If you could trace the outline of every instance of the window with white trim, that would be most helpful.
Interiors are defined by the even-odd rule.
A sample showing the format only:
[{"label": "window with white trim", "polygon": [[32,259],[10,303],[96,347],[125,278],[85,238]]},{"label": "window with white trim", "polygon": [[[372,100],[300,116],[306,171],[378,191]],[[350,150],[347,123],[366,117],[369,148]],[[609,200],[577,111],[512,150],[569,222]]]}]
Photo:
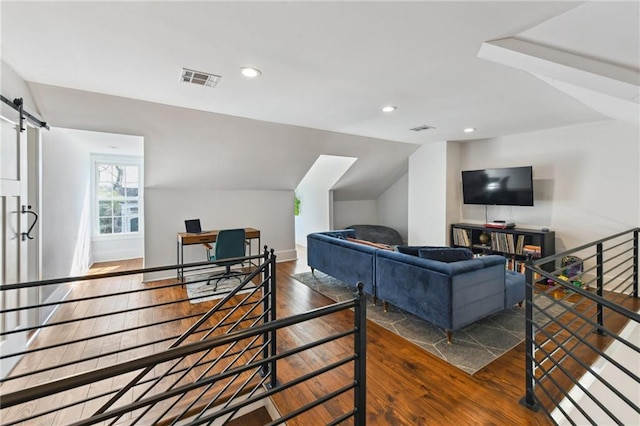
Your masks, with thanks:
[{"label": "window with white trim", "polygon": [[137,164],[123,163],[107,161],[95,161],[94,166],[95,186],[96,230],[96,235],[109,235],[133,233],[139,233],[140,191],[141,193],[140,177],[141,167]]}]

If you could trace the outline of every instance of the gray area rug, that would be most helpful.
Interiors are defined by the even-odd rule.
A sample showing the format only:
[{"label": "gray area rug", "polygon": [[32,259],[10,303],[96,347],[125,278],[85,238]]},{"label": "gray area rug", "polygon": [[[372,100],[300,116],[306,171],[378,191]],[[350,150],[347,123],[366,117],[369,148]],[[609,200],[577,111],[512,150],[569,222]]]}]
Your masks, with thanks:
[{"label": "gray area rug", "polygon": [[[221,299],[227,295],[232,290],[238,286],[242,282],[237,278],[224,279],[219,281],[216,289],[214,290],[215,279],[208,286],[206,281],[208,274],[204,275],[198,275],[187,277],[186,289],[187,295],[191,304],[195,304],[213,300]],[[238,294],[248,293],[254,289],[256,286],[249,282]]]},{"label": "gray area rug", "polygon": [[[370,297],[367,304],[367,318],[417,345],[454,366],[472,375],[517,345],[525,339],[525,310],[515,306],[454,332],[452,344],[447,344],[445,330],[389,304],[388,312],[384,313],[381,300],[374,306]],[[293,275],[293,278],[335,301],[351,300],[355,291],[355,286],[349,286],[338,280],[319,271],[315,271],[315,276],[308,272]]]}]

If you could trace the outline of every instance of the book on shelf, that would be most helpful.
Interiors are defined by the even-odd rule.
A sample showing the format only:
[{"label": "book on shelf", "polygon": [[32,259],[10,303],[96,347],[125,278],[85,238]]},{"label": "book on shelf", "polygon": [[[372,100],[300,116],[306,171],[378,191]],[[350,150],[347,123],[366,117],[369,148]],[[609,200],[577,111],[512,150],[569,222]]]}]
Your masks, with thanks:
[{"label": "book on shelf", "polygon": [[524,240],[524,235],[519,235],[517,239],[516,246],[516,254],[523,254]]},{"label": "book on shelf", "polygon": [[541,254],[541,247],[537,245],[524,245],[522,250],[523,254],[531,254],[535,256],[540,256]]},{"label": "book on shelf", "polygon": [[[524,260],[520,260],[515,258],[508,258],[505,267],[507,270],[511,270],[522,274],[526,274],[526,263]],[[537,272],[533,272],[532,278],[534,283],[541,280],[542,276]]]},{"label": "book on shelf", "polygon": [[511,270],[515,270],[515,259],[511,258],[508,258],[506,264],[506,269]]},{"label": "book on shelf", "polygon": [[514,257],[512,258],[507,258],[507,259],[506,266],[505,264],[506,269],[524,274],[525,272],[525,261]]},{"label": "book on shelf", "polygon": [[464,229],[458,228],[454,228],[453,231],[453,239],[454,245],[470,247],[471,246],[471,242],[468,231]]},{"label": "book on shelf", "polygon": [[514,235],[500,232],[491,232],[491,239],[492,249],[499,252],[515,254],[516,252],[516,244],[514,241]]},{"label": "book on shelf", "polygon": [[515,253],[514,237],[513,234],[505,234],[506,236],[507,243],[508,253]]}]

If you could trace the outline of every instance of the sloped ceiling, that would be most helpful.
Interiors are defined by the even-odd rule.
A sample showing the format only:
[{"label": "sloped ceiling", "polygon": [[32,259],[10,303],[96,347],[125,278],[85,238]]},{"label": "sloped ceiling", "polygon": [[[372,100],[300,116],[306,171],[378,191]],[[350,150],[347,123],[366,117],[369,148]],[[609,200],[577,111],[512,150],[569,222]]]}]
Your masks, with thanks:
[{"label": "sloped ceiling", "polygon": [[[558,79],[523,68],[478,57],[484,43],[511,38],[591,59],[638,73],[638,2],[593,2],[599,10],[584,8],[585,2],[433,2],[189,2],[115,2],[1,1],[1,58],[37,91],[37,99],[45,119],[56,127],[62,120],[59,107],[66,97],[62,89],[119,97],[206,112],[365,137],[356,141],[350,153],[317,152],[355,156],[360,158],[336,186],[350,197],[369,197],[384,190],[407,164],[407,156],[420,144],[448,140],[479,139],[609,119],[608,108],[596,108],[584,99],[560,88],[578,84],[574,81],[548,84]],[[261,182],[264,187],[281,188],[300,181],[307,169],[295,167],[280,169],[277,180],[251,174],[264,159],[247,164],[248,179]],[[215,89],[183,84],[178,78],[182,67],[211,72],[223,76]],[[311,164],[318,156],[299,140],[282,141],[284,155]],[[254,80],[246,80],[237,72],[241,66],[258,66],[263,76]],[[243,144],[222,147],[234,156],[242,155]],[[395,152],[399,155],[372,155],[363,147],[368,142],[373,150]],[[379,109],[389,103],[399,108],[389,115]],[[426,124],[434,129],[416,133],[408,129]],[[406,150],[397,150],[397,142],[409,144]],[[474,134],[463,133],[465,127],[477,128]]]},{"label": "sloped ceiling", "polygon": [[[478,56],[527,72],[604,115],[615,119],[634,122],[640,121],[640,72],[638,65],[640,50],[640,35],[636,32],[640,21],[640,3],[636,2],[628,4],[618,3],[593,2],[584,4],[522,33],[517,36],[483,43]],[[601,27],[594,28],[588,24],[602,18],[615,23],[617,28],[630,29],[634,37],[624,37],[625,31],[608,28],[604,32]]]}]

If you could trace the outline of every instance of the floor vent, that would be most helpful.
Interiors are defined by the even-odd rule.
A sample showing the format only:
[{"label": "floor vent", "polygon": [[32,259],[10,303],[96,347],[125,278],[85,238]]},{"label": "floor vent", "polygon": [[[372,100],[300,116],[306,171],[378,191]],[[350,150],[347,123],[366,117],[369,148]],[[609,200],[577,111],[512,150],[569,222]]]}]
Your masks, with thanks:
[{"label": "floor vent", "polygon": [[417,132],[427,130],[436,129],[434,126],[424,125],[416,127],[410,129],[411,131],[415,131]]},{"label": "floor vent", "polygon": [[181,75],[181,81],[187,83],[191,83],[203,86],[212,87],[212,88],[216,86],[221,77],[221,76],[193,70],[183,68]]}]

